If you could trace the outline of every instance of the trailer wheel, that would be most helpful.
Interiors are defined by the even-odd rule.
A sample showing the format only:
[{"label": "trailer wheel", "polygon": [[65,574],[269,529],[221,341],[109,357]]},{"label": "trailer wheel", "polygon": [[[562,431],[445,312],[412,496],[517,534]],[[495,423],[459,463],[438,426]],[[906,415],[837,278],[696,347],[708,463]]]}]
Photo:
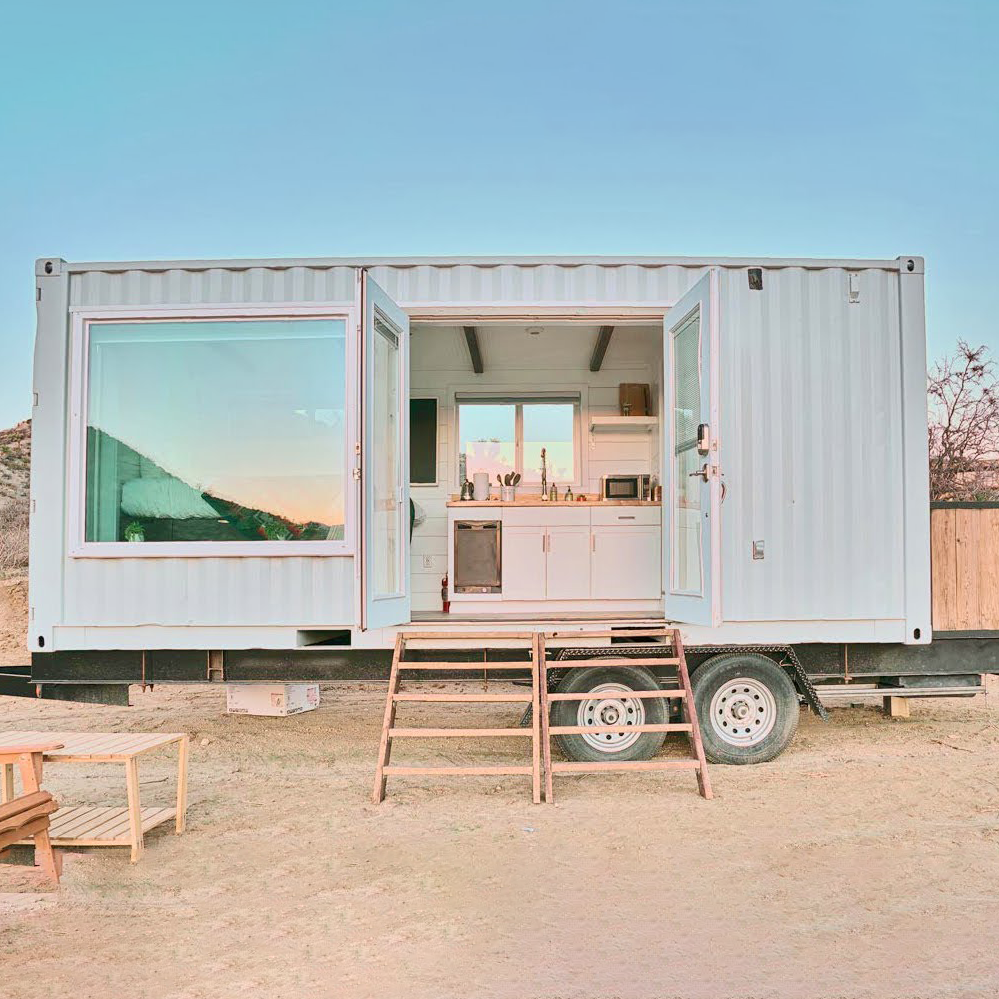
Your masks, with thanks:
[{"label": "trailer wheel", "polygon": [[691,680],[706,758],[713,763],[744,764],[768,762],[776,758],[789,744],[798,726],[800,710],[797,692],[787,673],[774,661],[758,653],[739,652],[714,656],[696,668]]},{"label": "trailer wheel", "polygon": [[558,686],[557,691],[574,693],[592,691],[594,697],[579,701],[554,701],[551,707],[551,725],[556,726],[601,726],[622,724],[620,732],[573,735],[558,735],[554,737],[562,751],[569,760],[584,762],[634,761],[648,760],[655,756],[662,747],[666,736],[662,733],[639,733],[627,731],[633,726],[647,724],[662,724],[667,720],[664,702],[658,699],[627,698],[628,691],[658,689],[662,686],[652,672],[643,667],[603,667],[595,665],[591,668],[576,668],[569,670]]}]

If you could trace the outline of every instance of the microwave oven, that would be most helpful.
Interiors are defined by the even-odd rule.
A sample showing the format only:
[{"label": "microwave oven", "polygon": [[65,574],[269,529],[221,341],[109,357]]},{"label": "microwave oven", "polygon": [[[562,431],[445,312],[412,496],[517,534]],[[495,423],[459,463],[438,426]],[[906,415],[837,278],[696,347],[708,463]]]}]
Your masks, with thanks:
[{"label": "microwave oven", "polygon": [[602,498],[606,500],[650,500],[650,474],[635,474],[633,475],[608,475],[602,477]]}]

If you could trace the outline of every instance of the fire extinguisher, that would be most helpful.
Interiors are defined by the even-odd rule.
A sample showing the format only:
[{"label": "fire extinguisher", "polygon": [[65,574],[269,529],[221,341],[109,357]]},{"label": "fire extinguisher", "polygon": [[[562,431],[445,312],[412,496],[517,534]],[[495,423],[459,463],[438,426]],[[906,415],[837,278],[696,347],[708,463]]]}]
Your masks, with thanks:
[{"label": "fire extinguisher", "polygon": [[441,595],[442,599],[443,613],[449,613],[450,607],[450,601],[448,595],[448,577],[446,574],[442,579],[442,584]]}]

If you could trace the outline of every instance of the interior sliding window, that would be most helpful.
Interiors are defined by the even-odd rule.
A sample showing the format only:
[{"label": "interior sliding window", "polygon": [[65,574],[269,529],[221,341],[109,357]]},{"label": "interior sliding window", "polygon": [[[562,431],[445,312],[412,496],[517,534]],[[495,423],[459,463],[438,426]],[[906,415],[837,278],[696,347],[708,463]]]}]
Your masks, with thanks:
[{"label": "interior sliding window", "polygon": [[476,471],[487,471],[492,482],[509,472],[520,472],[524,482],[537,483],[541,481],[541,449],[545,448],[548,483],[579,484],[579,419],[580,403],[578,397],[458,397],[457,401],[459,454],[465,454],[467,478],[471,479]]},{"label": "interior sliding window", "polygon": [[258,318],[88,322],[86,424],[85,540],[89,542],[291,542],[343,540],[345,529],[345,446],[346,322],[335,318]]}]

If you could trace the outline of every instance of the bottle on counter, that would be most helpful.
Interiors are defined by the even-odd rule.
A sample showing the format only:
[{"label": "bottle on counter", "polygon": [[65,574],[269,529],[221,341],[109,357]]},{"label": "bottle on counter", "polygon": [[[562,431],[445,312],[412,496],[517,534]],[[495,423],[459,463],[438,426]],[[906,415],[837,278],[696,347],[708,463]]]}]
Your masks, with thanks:
[{"label": "bottle on counter", "polygon": [[558,502],[558,492],[557,487],[555,483],[553,483],[550,488],[549,497],[550,502]]},{"label": "bottle on counter", "polygon": [[571,487],[572,486],[568,486],[564,495],[564,502],[573,502],[573,493]]}]

